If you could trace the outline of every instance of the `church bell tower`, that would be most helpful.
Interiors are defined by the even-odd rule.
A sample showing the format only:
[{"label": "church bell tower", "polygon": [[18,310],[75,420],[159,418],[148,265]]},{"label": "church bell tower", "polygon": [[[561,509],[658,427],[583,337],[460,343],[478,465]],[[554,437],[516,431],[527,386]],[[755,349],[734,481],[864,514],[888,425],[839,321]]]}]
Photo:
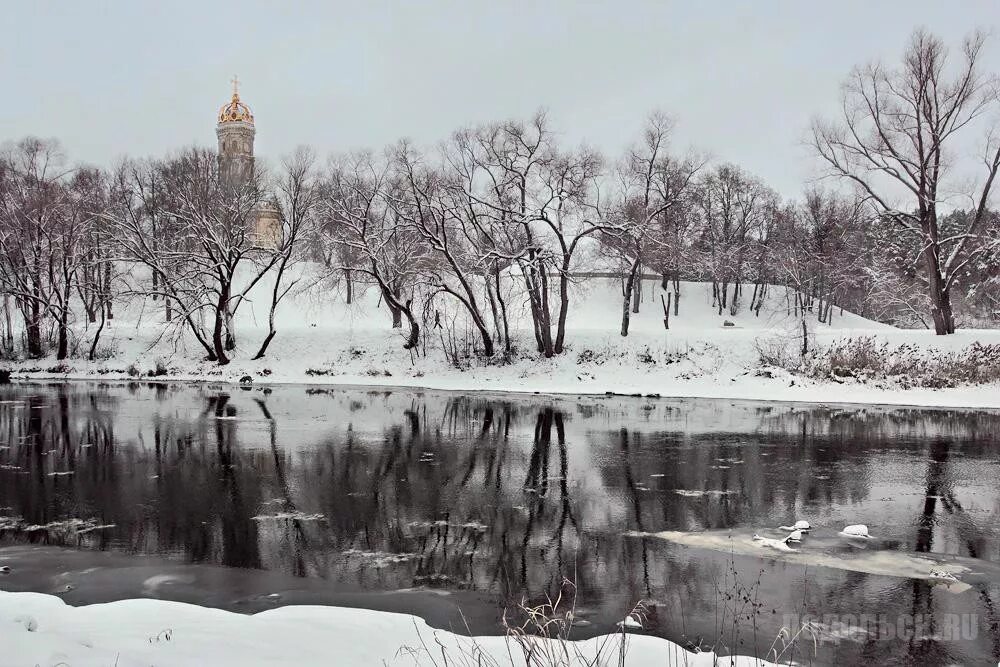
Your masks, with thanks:
[{"label": "church bell tower", "polygon": [[[240,100],[238,89],[238,76],[232,79],[233,89],[231,100],[220,109],[216,128],[220,177],[222,182],[232,187],[239,187],[247,183],[253,173],[255,128],[254,118],[248,106]],[[283,241],[283,229],[279,210],[269,201],[264,199],[253,213],[252,226],[252,237],[253,243],[263,248],[275,249],[281,246]]]},{"label": "church bell tower", "polygon": [[231,100],[220,109],[216,131],[218,143],[218,156],[221,175],[224,181],[230,185],[237,186],[246,182],[252,173],[254,160],[254,144],[255,130],[254,119],[249,107],[240,100],[238,89],[238,77],[232,79],[233,89]]}]

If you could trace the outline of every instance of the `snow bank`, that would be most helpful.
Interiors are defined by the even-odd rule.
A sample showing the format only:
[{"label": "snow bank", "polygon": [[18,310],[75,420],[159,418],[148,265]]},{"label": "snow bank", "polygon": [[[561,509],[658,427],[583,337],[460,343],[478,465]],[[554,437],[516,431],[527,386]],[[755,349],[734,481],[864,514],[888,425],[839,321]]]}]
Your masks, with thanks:
[{"label": "snow bank", "polygon": [[[364,610],[314,606],[287,606],[249,616],[177,602],[141,599],[71,608],[56,597],[39,593],[0,593],[0,662],[6,665],[26,665],[88,667],[116,667],[229,666],[268,665],[327,666],[442,665],[442,651],[449,656],[448,664],[525,665],[516,644],[501,637],[468,638],[428,627],[422,620],[408,615]],[[626,664],[635,667],[662,665],[713,666],[717,657],[712,653],[693,654],[666,640],[630,633],[626,639]],[[592,660],[602,646],[607,659],[598,664],[617,665],[618,635],[572,643],[572,650]],[[732,661],[735,667],[762,667],[771,663],[743,656]],[[481,662],[468,657],[481,654]]]},{"label": "snow bank", "polygon": [[[415,355],[403,349],[403,330],[390,328],[391,317],[375,290],[359,291],[353,304],[346,304],[337,293],[317,290],[290,296],[277,313],[277,335],[265,359],[250,361],[266,332],[267,304],[246,302],[237,314],[237,349],[233,362],[224,368],[201,360],[204,352],[187,336],[174,341],[162,336],[162,303],[123,304],[101,340],[107,358],[92,362],[74,358],[59,370],[54,359],[24,361],[15,366],[15,377],[135,379],[161,364],[167,372],[160,379],[236,382],[247,374],[260,383],[296,383],[419,387],[444,390],[584,394],[656,394],[667,397],[687,397],[1000,408],[1000,386],[974,386],[945,389],[907,389],[855,381],[839,383],[798,378],[776,368],[761,372],[760,349],[786,349],[794,356],[801,345],[801,321],[788,311],[788,298],[783,287],[772,287],[760,313],[720,314],[711,304],[711,285],[703,283],[682,283],[679,315],[670,315],[670,330],[664,330],[659,280],[643,280],[641,312],[633,315],[628,338],[620,337],[621,286],[615,278],[589,278],[572,285],[566,353],[547,360],[536,353],[526,306],[513,300],[508,304],[517,352],[512,363],[498,366],[473,359],[462,370],[449,366],[440,348],[441,329],[427,328],[429,346]],[[1000,330],[963,331],[943,338],[928,331],[901,330],[834,309],[832,324],[819,324],[814,317],[807,318],[810,347],[829,345],[846,337],[871,336],[892,345],[911,344],[921,349],[958,350],[974,342],[1000,343]],[[85,340],[93,333],[79,328],[78,340]],[[438,304],[447,311],[448,299]]]}]

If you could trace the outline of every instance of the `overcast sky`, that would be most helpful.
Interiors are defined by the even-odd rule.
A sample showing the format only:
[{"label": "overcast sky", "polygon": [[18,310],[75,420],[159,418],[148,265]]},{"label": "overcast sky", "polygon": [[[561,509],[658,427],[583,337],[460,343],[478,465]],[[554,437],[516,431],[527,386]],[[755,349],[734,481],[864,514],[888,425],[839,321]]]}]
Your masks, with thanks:
[{"label": "overcast sky", "polygon": [[187,144],[214,145],[215,113],[228,98],[232,74],[240,75],[242,96],[257,117],[257,153],[274,160],[304,142],[322,153],[383,145],[405,135],[425,144],[438,141],[462,125],[525,116],[544,106],[568,143],[587,142],[616,157],[638,134],[650,110],[660,108],[677,118],[677,146],[693,146],[756,173],[786,196],[795,196],[816,167],[802,143],[812,115],[835,113],[840,84],[852,66],[874,59],[898,60],[913,27],[924,25],[957,47],[962,36],[978,26],[993,32],[985,64],[1000,72],[1000,4],[995,0],[953,2],[906,0],[815,2],[517,2],[466,0],[451,2],[223,2],[209,1],[53,2],[0,0],[0,141],[30,134],[61,139],[71,159],[109,166],[120,155],[160,155]]}]

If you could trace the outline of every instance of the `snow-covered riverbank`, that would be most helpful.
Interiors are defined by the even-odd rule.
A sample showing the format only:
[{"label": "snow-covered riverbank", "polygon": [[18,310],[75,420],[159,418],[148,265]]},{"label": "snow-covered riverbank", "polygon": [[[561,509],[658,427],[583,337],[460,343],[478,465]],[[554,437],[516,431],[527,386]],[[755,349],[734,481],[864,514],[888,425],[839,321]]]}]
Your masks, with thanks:
[{"label": "snow-covered riverbank", "polygon": [[[0,664],[87,667],[191,666],[312,665],[355,667],[390,665],[433,665],[450,664],[525,665],[517,643],[502,637],[469,638],[430,628],[421,620],[409,615],[334,607],[289,606],[249,616],[170,601],[139,599],[73,608],[54,595],[0,592]],[[626,638],[626,664],[635,667],[662,665],[710,666],[716,664],[714,653],[692,653],[666,640],[630,633]],[[617,665],[621,635],[570,643],[571,650],[584,658],[605,657],[598,665]],[[763,666],[771,663],[746,657],[735,660],[736,667]]]},{"label": "snow-covered riverbank", "polygon": [[[802,345],[801,320],[789,314],[782,288],[775,288],[759,315],[746,312],[720,315],[712,306],[709,284],[684,283],[682,307],[664,331],[658,281],[644,281],[645,302],[633,318],[628,338],[620,336],[620,295],[617,280],[597,278],[575,286],[567,333],[567,352],[547,360],[535,352],[525,315],[514,316],[516,350],[509,364],[489,363],[471,357],[459,369],[447,362],[441,347],[442,330],[430,328],[427,348],[414,353],[404,350],[401,330],[389,328],[389,314],[373,292],[363,293],[349,306],[335,296],[298,295],[279,310],[278,333],[265,359],[250,361],[264,335],[264,313],[256,312],[252,303],[239,312],[237,351],[231,364],[221,366],[201,360],[201,351],[191,340],[163,338],[158,314],[127,307],[102,335],[103,358],[95,361],[73,358],[61,364],[52,358],[11,363],[15,378],[92,379],[136,380],[158,373],[157,379],[236,383],[247,375],[256,383],[296,383],[417,387],[443,390],[577,394],[652,394],[661,396],[985,408],[1000,408],[1000,385],[972,385],[941,389],[903,388],[897,383],[846,379],[812,380],[764,364],[761,353],[795,356]],[[963,330],[952,336],[935,336],[931,331],[898,329],[835,310],[832,324],[822,324],[809,314],[807,344],[814,350],[847,338],[869,337],[891,347],[904,346],[919,351],[959,351],[974,343],[999,344],[1000,330]],[[80,329],[80,340],[92,334]]]}]

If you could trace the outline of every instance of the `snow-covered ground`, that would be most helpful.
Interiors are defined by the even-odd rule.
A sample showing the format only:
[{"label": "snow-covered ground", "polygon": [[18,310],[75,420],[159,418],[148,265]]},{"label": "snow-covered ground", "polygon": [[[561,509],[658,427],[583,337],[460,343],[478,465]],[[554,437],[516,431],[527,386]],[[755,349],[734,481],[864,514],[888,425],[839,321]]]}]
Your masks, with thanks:
[{"label": "snow-covered ground", "polygon": [[[281,665],[362,667],[388,665],[525,665],[524,655],[516,642],[503,637],[466,637],[431,628],[419,618],[403,614],[322,606],[287,606],[249,616],[170,601],[137,599],[73,608],[51,594],[0,592],[0,664],[80,667],[223,666]],[[693,653],[666,640],[630,633],[625,638],[625,664],[636,667],[671,665],[696,667],[716,665],[715,653]],[[568,643],[569,654],[580,657],[575,662],[552,662],[561,665],[617,665],[623,637],[615,635]],[[726,659],[720,661],[735,667],[763,667],[772,663],[747,657]],[[561,656],[563,648],[553,643],[547,649]]]},{"label": "snow-covered ground", "polygon": [[[536,352],[524,303],[510,302],[518,351],[513,362],[502,366],[473,360],[467,369],[452,368],[441,351],[441,329],[431,329],[427,348],[416,355],[402,349],[403,330],[390,328],[390,314],[373,288],[363,292],[348,306],[340,293],[318,288],[292,295],[278,308],[277,335],[265,359],[250,361],[266,331],[268,285],[262,284],[253,291],[259,301],[244,303],[237,314],[237,353],[225,368],[202,360],[203,352],[187,335],[177,340],[162,336],[162,304],[148,301],[119,306],[116,320],[105,330],[100,347],[106,357],[93,363],[77,357],[68,361],[69,372],[52,373],[54,358],[15,363],[18,372],[36,377],[127,379],[132,364],[143,374],[160,363],[169,371],[162,379],[236,381],[248,374],[257,382],[409,386],[451,390],[585,394],[658,394],[662,396],[1000,408],[999,386],[971,386],[946,389],[901,389],[851,381],[840,383],[805,379],[777,369],[760,376],[760,349],[784,348],[793,358],[801,345],[801,321],[789,315],[784,287],[772,288],[759,317],[742,309],[738,316],[720,315],[711,305],[711,287],[704,283],[683,283],[679,315],[670,317],[670,330],[663,330],[659,280],[644,280],[640,313],[634,314],[629,337],[621,338],[621,282],[613,278],[590,278],[573,285],[565,354],[547,360]],[[813,316],[807,318],[810,346],[824,346],[846,337],[872,336],[891,345],[911,344],[923,349],[959,350],[974,342],[1000,343],[1000,330],[963,330],[946,338],[925,330],[901,330],[835,309],[832,324],[819,324]],[[94,328],[76,330],[82,356]],[[442,309],[448,307],[447,297],[439,297]]]}]

